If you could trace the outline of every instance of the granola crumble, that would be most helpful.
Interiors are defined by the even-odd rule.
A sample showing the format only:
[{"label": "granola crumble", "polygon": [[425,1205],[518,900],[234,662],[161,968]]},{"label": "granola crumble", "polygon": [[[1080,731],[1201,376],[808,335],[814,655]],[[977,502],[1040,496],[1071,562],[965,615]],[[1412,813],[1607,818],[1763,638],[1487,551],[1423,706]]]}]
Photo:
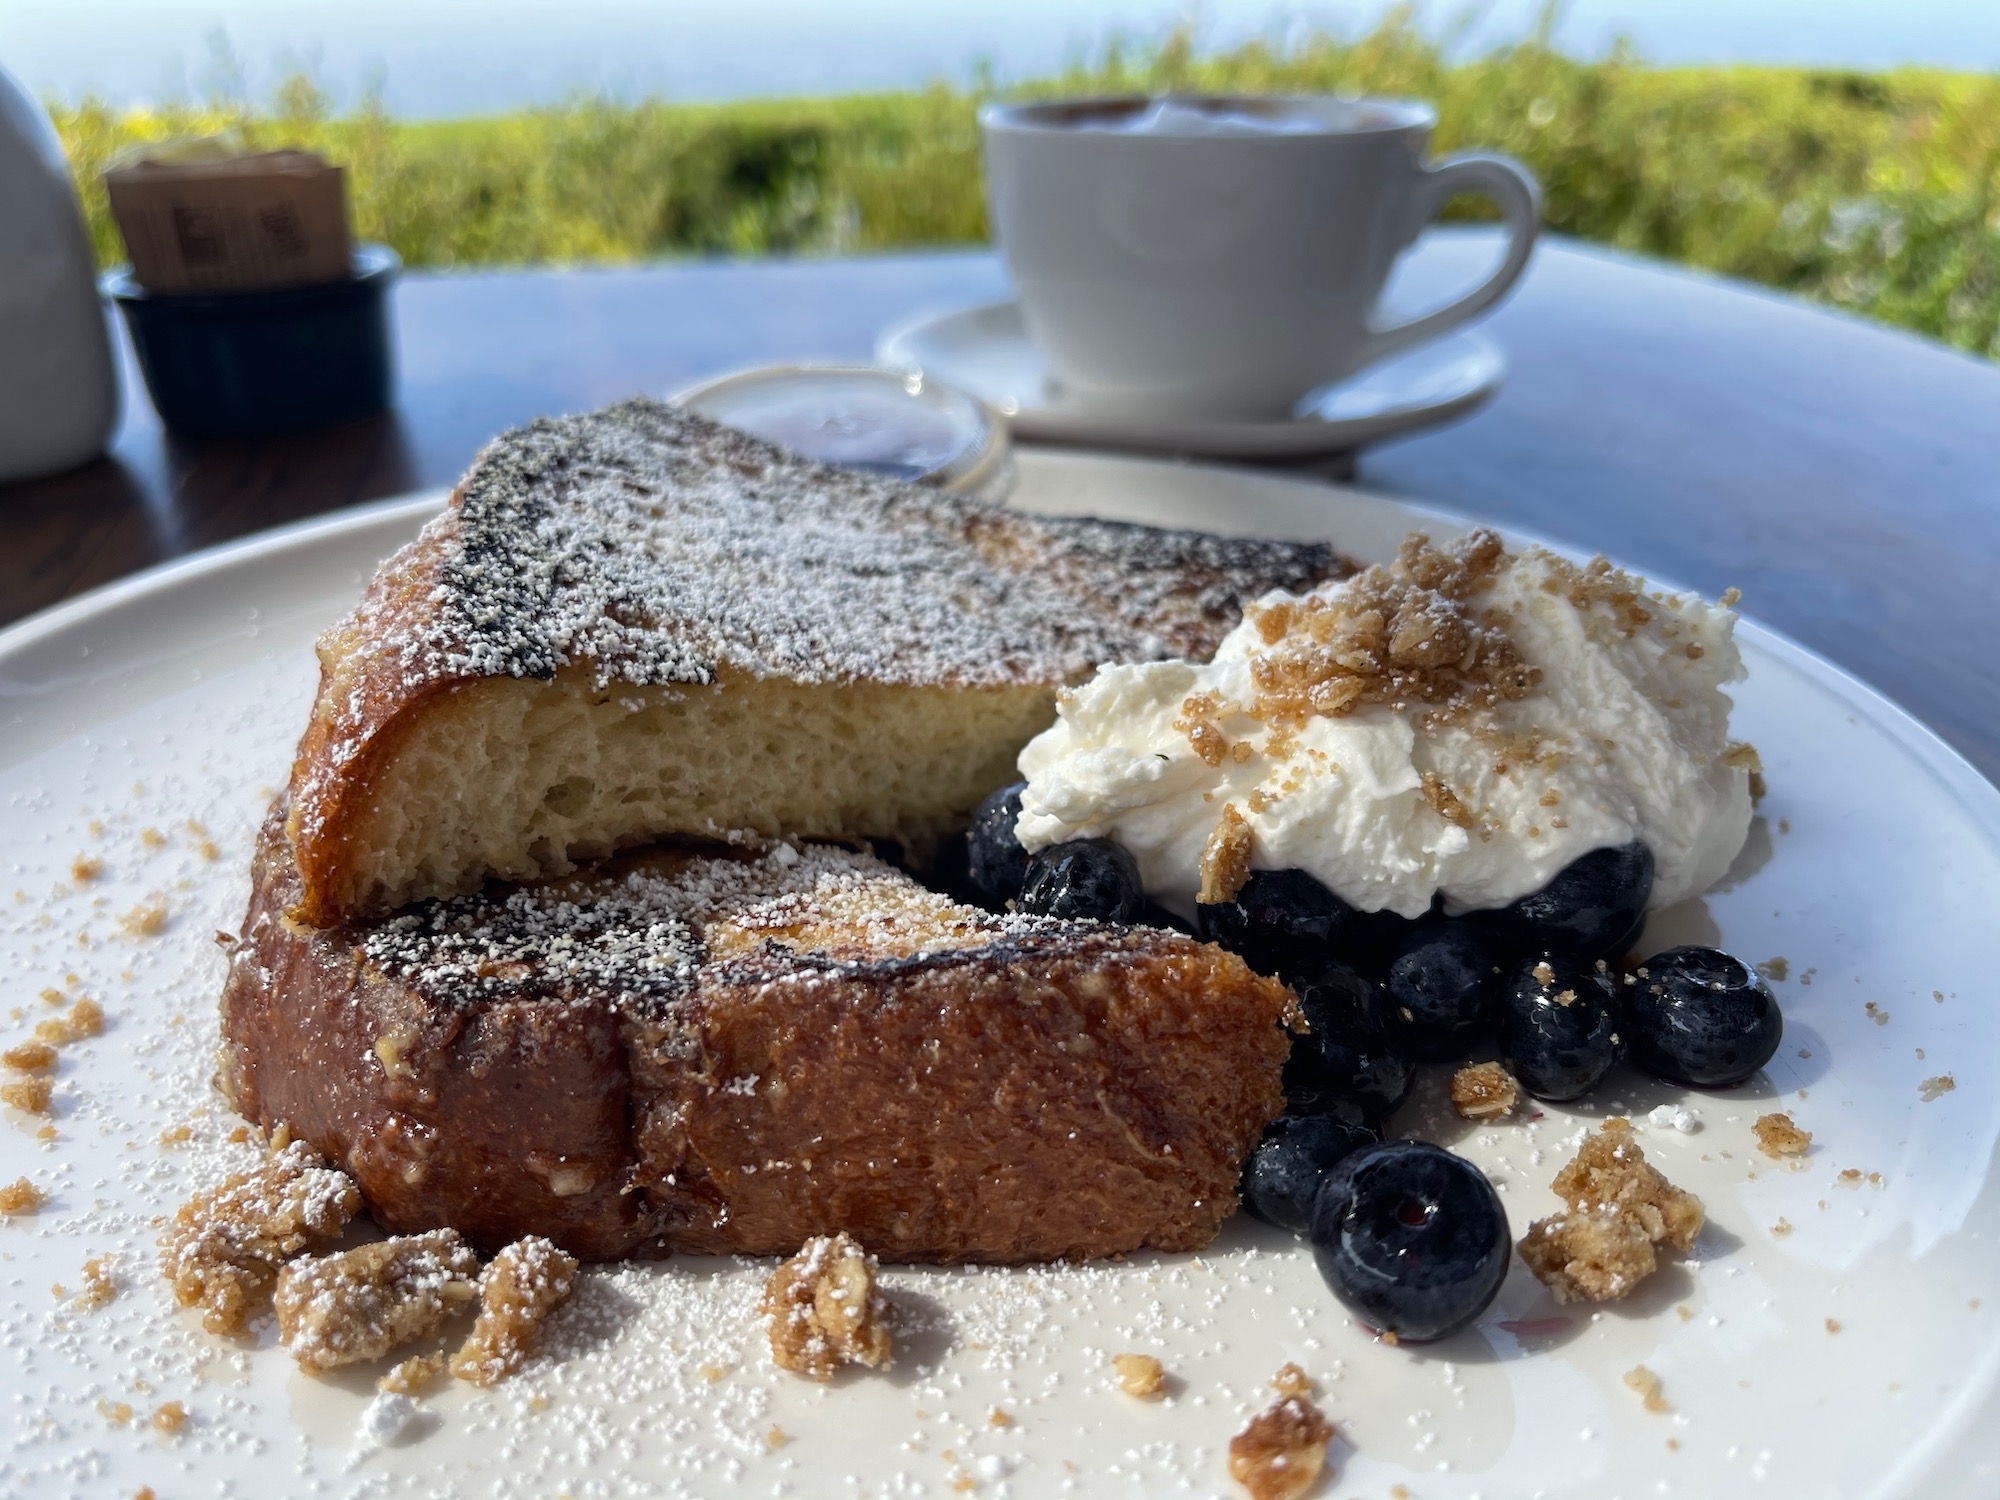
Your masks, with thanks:
[{"label": "granola crumble", "polygon": [[1227,1464],[1231,1476],[1255,1500],[1295,1500],[1309,1491],[1319,1478],[1325,1462],[1327,1448],[1335,1433],[1334,1427],[1313,1403],[1301,1396],[1286,1396],[1252,1419],[1245,1429],[1230,1439]]},{"label": "granola crumble", "polygon": [[480,1279],[481,1306],[475,1327],[450,1362],[453,1375],[481,1386],[494,1385],[519,1369],[539,1348],[544,1322],[569,1296],[575,1284],[578,1261],[545,1238],[531,1235],[504,1247],[487,1266]]},{"label": "granola crumble", "polygon": [[0,1215],[8,1217],[35,1213],[47,1200],[47,1193],[37,1186],[25,1175],[10,1184],[0,1187]]},{"label": "granola crumble", "polygon": [[769,1339],[775,1364],[824,1383],[846,1363],[885,1369],[891,1359],[891,1337],[886,1321],[886,1303],[874,1286],[875,1263],[857,1242],[844,1232],[809,1240],[796,1256],[776,1267],[763,1292],[763,1309],[769,1317]]},{"label": "granola crumble", "polygon": [[1786,1112],[1778,1112],[1757,1117],[1752,1126],[1758,1150],[1772,1159],[1799,1158],[1807,1154],[1812,1139],[1811,1133],[1798,1127]]},{"label": "granola crumble", "polygon": [[1491,1061],[1459,1068],[1449,1082],[1449,1097],[1452,1108],[1462,1118],[1473,1120],[1490,1120],[1506,1115],[1518,1105],[1520,1094],[1517,1082],[1500,1063]]},{"label": "granola crumble", "polygon": [[274,1298],[281,1342],[304,1369],[315,1373],[350,1363],[376,1359],[413,1340],[434,1333],[453,1312],[470,1304],[477,1295],[478,1259],[454,1230],[443,1229],[371,1243],[342,1253],[293,1261],[280,1270]]},{"label": "granola crumble", "polygon": [[1662,1245],[1685,1255],[1705,1222],[1700,1200],[1672,1185],[1647,1162],[1625,1119],[1612,1119],[1584,1142],[1575,1159],[1559,1172],[1552,1185],[1569,1210],[1534,1222],[1518,1247],[1524,1262],[1561,1302],[1614,1300],[1625,1296],[1656,1269]]},{"label": "granola crumble", "polygon": [[178,1210],[162,1241],[162,1269],[181,1306],[202,1308],[202,1325],[213,1334],[238,1334],[270,1299],[282,1262],[337,1235],[361,1207],[360,1193],[348,1176],[327,1166],[302,1142],[276,1154],[258,1169],[232,1176],[215,1189],[191,1199]]}]

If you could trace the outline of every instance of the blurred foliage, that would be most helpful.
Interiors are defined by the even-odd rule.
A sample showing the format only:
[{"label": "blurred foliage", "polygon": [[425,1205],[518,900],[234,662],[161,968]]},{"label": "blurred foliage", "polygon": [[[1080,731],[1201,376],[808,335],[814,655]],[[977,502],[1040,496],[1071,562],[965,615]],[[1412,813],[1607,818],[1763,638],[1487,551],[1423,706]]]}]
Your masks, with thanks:
[{"label": "blurred foliage", "polygon": [[1427,98],[1437,106],[1437,150],[1488,147],[1521,157],[1544,183],[1549,227],[1587,240],[1761,282],[2000,357],[2000,77],[1908,71],[1875,75],[1767,67],[1652,68],[1623,51],[1589,63],[1555,52],[1542,37],[1456,63],[1445,45],[1400,13],[1365,37],[1311,36],[1202,54],[1184,30],[1148,46],[1114,41],[1061,75],[1002,90],[983,78],[969,89],[705,106],[585,100],[498,117],[431,123],[393,122],[374,99],[338,116],[310,78],[294,77],[262,108],[224,97],[199,106],[120,111],[90,100],[51,108],[79,181],[100,260],[123,258],[97,175],[114,152],[141,142],[231,131],[253,146],[308,146],[347,166],[356,232],[392,244],[413,267],[625,262],[664,255],[822,253],[978,243],[986,237],[975,110],[989,97],[1175,90],[1369,93]]}]

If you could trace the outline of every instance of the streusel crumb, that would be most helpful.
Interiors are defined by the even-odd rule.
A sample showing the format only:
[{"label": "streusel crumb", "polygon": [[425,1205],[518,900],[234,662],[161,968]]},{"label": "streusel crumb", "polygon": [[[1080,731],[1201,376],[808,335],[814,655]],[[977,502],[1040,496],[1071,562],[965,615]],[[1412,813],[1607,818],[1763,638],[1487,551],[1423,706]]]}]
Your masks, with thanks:
[{"label": "streusel crumb", "polygon": [[1588,1212],[1611,1207],[1635,1216],[1651,1241],[1666,1244],[1684,1255],[1691,1249],[1705,1219],[1699,1199],[1674,1186],[1647,1162],[1627,1120],[1607,1120],[1598,1133],[1586,1138],[1574,1159],[1559,1172],[1551,1185],[1573,1212]]},{"label": "streusel crumb", "polygon": [[1220,767],[1231,750],[1230,742],[1214,721],[1226,710],[1214,693],[1206,692],[1188,697],[1181,706],[1181,716],[1173,721],[1172,727],[1186,736],[1196,754],[1210,767]]},{"label": "streusel crumb", "polygon": [[1406,539],[1394,564],[1372,566],[1350,580],[1333,601],[1319,595],[1246,610],[1265,648],[1250,655],[1256,717],[1273,724],[1298,723],[1315,716],[1342,716],[1367,703],[1422,704],[1425,722],[1443,722],[1470,709],[1526,697],[1541,675],[1521,658],[1504,625],[1473,609],[1469,600],[1501,564],[1505,550],[1496,534],[1480,529],[1441,549],[1419,534]]},{"label": "streusel crumb", "polygon": [[1633,1217],[1611,1208],[1591,1213],[1559,1214],[1533,1222],[1518,1247],[1522,1260],[1539,1280],[1549,1287],[1558,1302],[1604,1302],[1625,1296],[1658,1267],[1656,1247]]},{"label": "streusel crumb", "polygon": [[46,1202],[47,1194],[23,1175],[12,1183],[0,1187],[0,1216],[15,1216],[35,1213]]},{"label": "streusel crumb", "polygon": [[1646,1411],[1664,1414],[1672,1409],[1662,1395],[1662,1385],[1658,1376],[1643,1364],[1626,1372],[1622,1378],[1625,1385],[1640,1395]]},{"label": "streusel crumb", "polygon": [[1197,900],[1205,904],[1219,904],[1233,900],[1248,878],[1254,840],[1252,830],[1233,804],[1225,804],[1221,817],[1206,843],[1199,861],[1200,889]]},{"label": "streusel crumb", "polygon": [[84,1285],[75,1300],[75,1305],[84,1309],[96,1309],[115,1299],[118,1289],[112,1270],[113,1257],[107,1254],[85,1261],[83,1268]]},{"label": "streusel crumb", "polygon": [[1762,1115],[1754,1121],[1752,1128],[1758,1148],[1762,1153],[1775,1159],[1804,1157],[1810,1147],[1811,1133],[1799,1128],[1785,1112]]},{"label": "streusel crumb", "polygon": [[57,1058],[56,1048],[43,1041],[28,1041],[9,1048],[0,1054],[0,1064],[11,1070],[31,1073],[45,1071],[54,1067]]},{"label": "streusel crumb", "polygon": [[514,1373],[539,1347],[543,1325],[556,1308],[568,1298],[575,1284],[578,1261],[545,1238],[533,1236],[509,1244],[494,1257],[481,1276],[481,1308],[472,1332],[450,1362],[454,1376],[488,1387]]},{"label": "streusel crumb", "polygon": [[477,1295],[478,1260],[454,1230],[442,1229],[417,1235],[396,1237],[337,1254],[294,1261],[281,1269],[274,1298],[281,1342],[304,1369],[314,1372],[380,1357],[409,1342],[435,1332],[453,1312],[470,1304]]},{"label": "streusel crumb", "polygon": [[168,909],[163,896],[156,894],[118,919],[121,929],[128,937],[141,938],[157,936],[166,929],[168,918]]},{"label": "streusel crumb", "polygon": [[360,1192],[345,1173],[329,1168],[302,1142],[271,1157],[262,1167],[235,1176],[180,1207],[162,1240],[162,1270],[181,1306],[201,1307],[203,1327],[215,1334],[237,1334],[268,1303],[282,1262],[337,1235],[361,1208]]},{"label": "streusel crumb", "polygon": [[46,1077],[31,1077],[0,1084],[0,1102],[26,1113],[46,1115],[52,1113],[52,1081]]},{"label": "streusel crumb", "polygon": [[1164,1393],[1165,1375],[1163,1364],[1154,1356],[1132,1352],[1116,1354],[1111,1360],[1114,1376],[1120,1389],[1126,1394],[1141,1400],[1156,1400]]},{"label": "streusel crumb", "polygon": [[161,1434],[171,1436],[180,1433],[187,1423],[188,1415],[183,1403],[177,1400],[164,1403],[153,1412],[149,1420],[152,1427]]},{"label": "streusel crumb", "polygon": [[1562,1301],[1608,1301],[1625,1296],[1656,1269],[1661,1245],[1686,1254],[1701,1230],[1705,1215],[1698,1199],[1671,1184],[1646,1161],[1626,1119],[1607,1120],[1599,1132],[1587,1138],[1575,1158],[1559,1172],[1552,1185],[1569,1210],[1532,1223],[1519,1247],[1524,1263]]},{"label": "streusel crumb", "polygon": [[105,1018],[101,1005],[87,997],[81,997],[74,1002],[65,1016],[44,1020],[35,1026],[35,1037],[46,1043],[59,1047],[99,1035],[103,1032]]},{"label": "streusel crumb", "polygon": [[448,1365],[447,1357],[441,1352],[410,1357],[400,1362],[378,1378],[376,1384],[378,1391],[414,1397],[429,1388],[445,1373]]},{"label": "streusel crumb", "polygon": [[824,1382],[846,1363],[884,1369],[891,1360],[891,1337],[886,1321],[886,1303],[874,1286],[875,1261],[844,1232],[810,1239],[796,1256],[775,1268],[765,1286],[762,1307],[770,1319],[769,1336],[773,1359],[778,1366]]},{"label": "streusel crumb", "polygon": [[1452,1076],[1449,1086],[1450,1104],[1459,1117],[1472,1120],[1496,1119],[1512,1111],[1519,1102],[1520,1092],[1516,1080],[1498,1062],[1487,1062],[1460,1068]]},{"label": "streusel crumb", "polygon": [[1292,1361],[1282,1366],[1270,1382],[1271,1387],[1282,1397],[1308,1396],[1314,1393],[1313,1381],[1300,1366]]},{"label": "streusel crumb", "polygon": [[1244,1430],[1230,1439],[1227,1464],[1231,1476],[1255,1500],[1294,1500],[1308,1492],[1319,1479],[1335,1429],[1313,1403],[1300,1396],[1287,1396],[1253,1418]]}]

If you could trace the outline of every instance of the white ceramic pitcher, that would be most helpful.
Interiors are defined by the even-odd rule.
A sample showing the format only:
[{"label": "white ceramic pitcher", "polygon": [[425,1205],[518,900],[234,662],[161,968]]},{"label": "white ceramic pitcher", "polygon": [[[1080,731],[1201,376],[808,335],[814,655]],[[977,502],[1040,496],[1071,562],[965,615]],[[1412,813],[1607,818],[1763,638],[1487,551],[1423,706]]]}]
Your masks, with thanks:
[{"label": "white ceramic pitcher", "polygon": [[59,140],[45,112],[17,81],[0,69],[0,483],[56,473],[85,463],[103,453],[119,415],[119,392],[104,310],[97,291],[91,251]]}]

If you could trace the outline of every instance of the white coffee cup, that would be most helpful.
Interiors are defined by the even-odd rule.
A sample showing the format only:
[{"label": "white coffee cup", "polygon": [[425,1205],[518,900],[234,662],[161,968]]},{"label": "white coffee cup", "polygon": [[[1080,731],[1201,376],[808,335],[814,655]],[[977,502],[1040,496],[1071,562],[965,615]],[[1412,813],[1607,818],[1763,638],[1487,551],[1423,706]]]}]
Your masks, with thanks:
[{"label": "white coffee cup", "polygon": [[[1540,225],[1540,190],[1525,168],[1505,157],[1477,153],[1425,161],[1435,113],[1423,102],[1323,97],[1121,99],[990,105],[981,111],[989,211],[1029,332],[1047,358],[1063,397],[1101,407],[1168,415],[1252,418],[1282,416],[1307,392],[1461,324],[1497,302],[1523,272]],[[1498,205],[1507,231],[1506,251],[1496,271],[1464,296],[1420,318],[1387,324],[1377,304],[1394,263],[1454,195],[1481,194]]]}]

